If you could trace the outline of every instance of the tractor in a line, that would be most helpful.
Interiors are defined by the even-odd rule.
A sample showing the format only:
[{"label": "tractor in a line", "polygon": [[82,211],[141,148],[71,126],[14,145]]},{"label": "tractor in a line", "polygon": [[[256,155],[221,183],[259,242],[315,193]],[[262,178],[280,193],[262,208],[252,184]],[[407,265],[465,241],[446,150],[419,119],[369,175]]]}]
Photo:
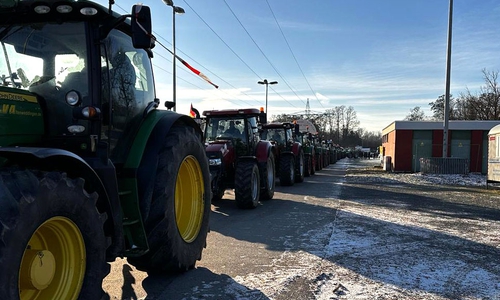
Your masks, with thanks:
[{"label": "tractor in a line", "polygon": [[297,142],[293,137],[293,132],[298,131],[298,127],[289,122],[277,122],[264,124],[263,123],[260,135],[261,139],[270,141],[273,145],[273,149],[276,159],[277,171],[281,186],[290,186],[304,181],[305,171],[304,154],[301,143]]},{"label": "tractor in a line", "polygon": [[204,120],[204,137],[206,145],[206,152],[209,162],[212,184],[213,202],[222,199],[226,189],[234,189],[236,205],[240,208],[254,208],[258,206],[260,200],[272,199],[275,191],[275,158],[270,142],[259,139],[259,124],[265,121],[265,114],[257,109],[250,108],[244,109],[209,110],[203,112]]},{"label": "tractor in a line", "polygon": [[156,96],[151,62],[153,42],[150,8],[135,4],[127,16],[112,11],[112,0],[108,8],[87,0],[73,1],[55,0],[33,1],[0,1],[0,39],[2,46],[0,58],[0,264],[0,299],[102,299],[102,280],[110,271],[109,263],[120,257],[126,257],[137,269],[150,272],[175,273],[192,269],[206,247],[211,201],[210,175],[201,129],[190,117],[167,110],[156,109],[161,102]]},{"label": "tractor in a line", "polygon": [[301,143],[304,154],[304,176],[307,177],[315,174],[315,165],[316,163],[315,150],[312,139],[313,139],[312,134],[307,131],[296,131],[294,135],[295,141]]}]

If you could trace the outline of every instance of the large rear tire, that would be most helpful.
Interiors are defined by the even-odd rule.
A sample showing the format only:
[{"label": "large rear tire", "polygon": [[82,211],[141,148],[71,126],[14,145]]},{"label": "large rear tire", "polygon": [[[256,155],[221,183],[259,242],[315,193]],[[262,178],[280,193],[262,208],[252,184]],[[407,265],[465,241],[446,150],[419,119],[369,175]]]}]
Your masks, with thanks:
[{"label": "large rear tire", "polygon": [[211,193],[209,169],[204,147],[199,137],[191,127],[174,125],[165,138],[163,146],[158,155],[158,161],[151,199],[141,199],[141,212],[143,216],[150,251],[141,257],[131,257],[127,259],[139,269],[153,273],[178,273],[194,268],[196,261],[201,259],[202,251],[206,246],[206,239],[209,228],[209,216],[211,208]]},{"label": "large rear tire", "polygon": [[235,200],[238,207],[244,209],[249,209],[256,208],[259,202],[260,180],[259,171],[257,165],[254,161],[246,160],[241,161],[237,162],[235,173]]},{"label": "large rear tire", "polygon": [[262,163],[260,168],[261,172],[261,184],[262,188],[260,194],[260,198],[263,200],[268,200],[273,198],[275,191],[275,183],[276,179],[275,168],[275,164],[274,153],[270,152],[266,163]]},{"label": "large rear tire", "polygon": [[295,171],[294,156],[290,154],[286,155],[282,155],[280,161],[280,185],[283,186],[290,186],[294,185],[295,181]]},{"label": "large rear tire", "polygon": [[107,215],[99,213],[96,207],[97,194],[89,195],[84,189],[84,179],[70,179],[64,174],[55,172],[47,173],[16,169],[0,172],[0,230],[2,234],[0,247],[0,299],[99,299],[103,298],[102,281],[109,272],[109,266],[106,262],[107,239],[104,233],[104,225]]}]

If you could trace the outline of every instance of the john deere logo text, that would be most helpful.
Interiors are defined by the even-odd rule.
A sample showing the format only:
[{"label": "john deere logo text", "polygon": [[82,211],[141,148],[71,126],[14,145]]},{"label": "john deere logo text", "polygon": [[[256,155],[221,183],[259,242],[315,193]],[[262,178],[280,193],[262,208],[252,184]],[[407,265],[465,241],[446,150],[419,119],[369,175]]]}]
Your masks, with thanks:
[{"label": "john deere logo text", "polygon": [[29,102],[36,103],[37,101],[35,96],[23,95],[8,93],[0,93],[0,98],[3,99],[15,101]]},{"label": "john deere logo text", "polygon": [[4,114],[18,115],[29,116],[41,116],[41,112],[37,111],[33,111],[17,110],[15,105],[9,104],[3,104],[1,108],[1,113]]}]

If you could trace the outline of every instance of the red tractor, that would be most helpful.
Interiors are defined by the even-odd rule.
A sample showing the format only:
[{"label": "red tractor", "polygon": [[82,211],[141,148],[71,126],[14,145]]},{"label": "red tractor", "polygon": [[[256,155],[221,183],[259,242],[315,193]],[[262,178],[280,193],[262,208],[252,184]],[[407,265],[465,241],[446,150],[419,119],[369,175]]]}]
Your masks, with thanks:
[{"label": "red tractor", "polygon": [[265,123],[265,114],[256,109],[218,110],[204,111],[205,121],[204,135],[206,146],[206,154],[209,160],[209,165],[212,181],[213,201],[222,199],[226,189],[234,189],[236,203],[239,208],[254,208],[258,205],[259,199],[265,200],[273,198],[275,189],[275,161],[271,142],[260,140],[259,135],[258,124],[262,119]]},{"label": "red tractor", "polygon": [[280,180],[280,185],[285,186],[289,186],[294,185],[295,182],[303,182],[304,178],[304,154],[301,143],[295,141],[291,131],[299,128],[292,123],[285,122],[283,123],[270,123],[262,125],[261,137],[262,139],[271,141],[274,147],[273,148],[276,158],[277,164],[277,168]]}]

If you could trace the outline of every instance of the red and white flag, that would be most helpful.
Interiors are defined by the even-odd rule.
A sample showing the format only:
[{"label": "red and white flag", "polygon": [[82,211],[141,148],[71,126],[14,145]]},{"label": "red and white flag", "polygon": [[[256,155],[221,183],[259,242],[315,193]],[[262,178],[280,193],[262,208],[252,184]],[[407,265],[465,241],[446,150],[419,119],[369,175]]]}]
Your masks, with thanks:
[{"label": "red and white flag", "polygon": [[[157,42],[165,49],[173,55],[177,59],[194,73],[199,76],[206,81],[216,88],[218,89],[218,85],[212,83],[210,79],[205,75],[198,70],[194,68],[185,61],[162,44],[156,39],[156,37],[149,32],[137,21],[137,23],[138,27],[148,35],[153,41]],[[136,5],[136,9],[135,14],[137,15],[142,7],[142,5]],[[139,20],[138,16],[135,20]]]},{"label": "red and white flag", "polygon": [[205,75],[196,69],[194,68],[181,58],[180,57],[176,55],[177,57],[180,61],[183,64],[194,73],[199,76],[212,85],[216,88],[219,86],[211,82],[211,80]]}]

